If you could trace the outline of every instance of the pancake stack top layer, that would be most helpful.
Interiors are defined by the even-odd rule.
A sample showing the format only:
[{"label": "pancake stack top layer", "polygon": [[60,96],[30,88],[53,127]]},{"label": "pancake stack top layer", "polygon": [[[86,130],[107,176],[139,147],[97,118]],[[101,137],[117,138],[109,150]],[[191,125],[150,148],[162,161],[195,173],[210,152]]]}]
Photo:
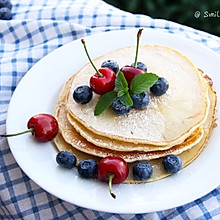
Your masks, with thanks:
[{"label": "pancake stack top layer", "polygon": [[[141,46],[139,50],[139,59],[148,66],[148,72],[156,73],[159,76],[166,78],[169,83],[169,88],[166,94],[160,97],[155,97],[151,95],[151,100],[147,108],[143,110],[133,110],[124,116],[117,116],[109,109],[99,116],[94,116],[94,109],[100,95],[95,95],[91,102],[86,105],[80,105],[75,102],[72,97],[74,89],[80,85],[88,85],[90,76],[94,74],[94,71],[89,63],[77,73],[73,80],[67,103],[68,110],[72,117],[92,132],[102,136],[127,142],[160,145],[171,145],[179,144],[185,140],[191,133],[203,123],[207,116],[209,106],[207,92],[207,86],[198,72],[197,68],[185,57],[179,53],[166,47],[158,46]],[[120,67],[132,63],[132,58],[131,54],[134,54],[135,47],[128,47],[122,49],[116,50],[95,60],[96,66],[100,66],[103,61],[109,59],[116,59]]]},{"label": "pancake stack top layer", "polygon": [[[168,175],[163,169],[161,163],[163,157],[171,153],[179,155],[182,160],[184,167],[194,160],[202,150],[212,130],[215,119],[216,95],[209,83],[199,70],[192,64],[190,60],[174,50],[160,46],[141,46],[139,50],[139,60],[147,64],[148,68],[148,72],[152,72],[167,79],[169,83],[169,88],[166,94],[160,97],[155,97],[150,94],[151,101],[145,110],[133,110],[124,116],[118,116],[114,114],[110,108],[98,116],[94,116],[94,108],[100,96],[95,94],[90,102],[85,105],[76,104],[72,96],[75,88],[81,85],[89,85],[89,78],[95,73],[90,64],[86,64],[80,71],[72,76],[66,83],[60,95],[55,114],[60,126],[59,134],[54,140],[59,151],[66,150],[73,152],[78,157],[78,162],[83,159],[90,158],[94,159],[98,161],[103,157],[112,155],[121,157],[127,161],[131,170],[135,161],[144,160],[150,160],[154,170],[153,176],[148,181],[154,181],[163,178]],[[121,67],[132,63],[133,56],[129,56],[134,53],[135,47],[128,47],[113,51],[103,56],[98,58],[94,61],[96,66],[100,66],[103,61],[110,59],[116,60]],[[130,183],[135,183],[139,182],[130,175],[125,182]]]}]

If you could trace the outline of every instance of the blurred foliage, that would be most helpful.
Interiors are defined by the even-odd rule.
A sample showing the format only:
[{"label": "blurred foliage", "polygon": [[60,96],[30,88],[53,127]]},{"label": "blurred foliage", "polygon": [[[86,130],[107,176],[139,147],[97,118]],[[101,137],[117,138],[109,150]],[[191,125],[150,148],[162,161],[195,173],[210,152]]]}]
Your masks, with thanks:
[{"label": "blurred foliage", "polygon": [[[160,18],[172,21],[192,27],[201,30],[208,32],[215,35],[220,36],[220,0],[181,0],[177,1],[167,0],[103,0],[106,2],[123,10],[137,14],[144,14],[152,17],[153,18]],[[200,16],[199,16],[198,10],[200,12]],[[196,14],[198,17],[197,19]]]}]

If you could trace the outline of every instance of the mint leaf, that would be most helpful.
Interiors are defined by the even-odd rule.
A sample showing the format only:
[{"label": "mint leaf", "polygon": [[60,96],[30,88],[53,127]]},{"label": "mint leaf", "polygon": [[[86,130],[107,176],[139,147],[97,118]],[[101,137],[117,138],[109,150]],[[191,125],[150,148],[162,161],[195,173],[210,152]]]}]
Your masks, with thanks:
[{"label": "mint leaf", "polygon": [[146,91],[148,89],[155,84],[155,83],[158,79],[159,78],[156,74],[152,73],[144,73],[142,74],[136,75],[132,80],[130,86],[130,92],[133,94],[139,94]]},{"label": "mint leaf", "polygon": [[128,87],[122,90],[118,91],[117,96],[118,97],[122,96],[128,93],[128,89],[129,91]]},{"label": "mint leaf", "polygon": [[94,115],[97,116],[99,115],[108,108],[110,107],[110,106],[114,101],[117,97],[117,92],[115,91],[111,91],[107,93],[106,93],[100,97],[100,98],[95,107]]},{"label": "mint leaf", "polygon": [[126,79],[123,73],[121,72],[119,72],[117,76],[115,81],[115,85],[116,89],[120,91],[121,90],[125,90],[123,89],[128,88],[128,84]]},{"label": "mint leaf", "polygon": [[123,91],[125,90],[121,90],[117,93],[117,97],[120,97],[126,94],[128,92]]},{"label": "mint leaf", "polygon": [[133,100],[131,98],[130,94],[128,93],[125,94],[119,97],[119,99],[121,102],[123,104],[127,106],[133,106]]}]

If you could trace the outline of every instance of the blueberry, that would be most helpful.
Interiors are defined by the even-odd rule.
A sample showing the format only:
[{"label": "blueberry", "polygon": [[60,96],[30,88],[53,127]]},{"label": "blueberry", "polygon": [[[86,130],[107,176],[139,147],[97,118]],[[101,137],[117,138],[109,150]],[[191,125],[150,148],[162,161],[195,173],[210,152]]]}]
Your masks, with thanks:
[{"label": "blueberry", "polygon": [[10,0],[0,0],[0,8],[7,7],[5,8],[11,9],[12,8],[12,4]]},{"label": "blueberry", "polygon": [[0,8],[0,19],[4,20],[8,20],[12,19],[12,14],[10,9],[9,8],[3,7],[4,8]]},{"label": "blueberry", "polygon": [[169,154],[171,155],[168,155],[164,158],[162,163],[163,163],[164,168],[167,172],[172,174],[176,173],[181,170],[182,166],[182,162],[179,156],[173,154]]},{"label": "blueberry", "polygon": [[148,93],[146,92],[142,92],[144,93],[136,94],[132,94],[131,97],[133,101],[133,107],[137,109],[142,109],[146,108],[146,107],[149,103],[150,99]]},{"label": "blueberry", "polygon": [[107,67],[111,69],[116,73],[114,74],[117,74],[119,70],[119,66],[117,62],[113,60],[106,60],[108,61],[104,61],[101,66],[102,67]]},{"label": "blueberry", "polygon": [[127,106],[121,103],[122,102],[118,99],[117,99],[113,102],[112,107],[113,111],[118,115],[123,115],[129,112],[131,108],[129,107],[131,106]]},{"label": "blueberry", "polygon": [[66,151],[61,151],[57,154],[56,159],[57,163],[63,167],[66,168],[70,169],[74,167],[76,164],[76,159],[75,155],[70,152]]},{"label": "blueberry", "polygon": [[157,82],[150,88],[150,90],[153,94],[157,96],[161,96],[161,95],[165,94],[169,87],[169,85],[166,79],[162,77],[159,77]]},{"label": "blueberry", "polygon": [[75,89],[73,95],[74,100],[78,103],[81,104],[86,104],[91,101],[91,100],[93,96],[93,94],[91,88],[85,85],[81,86],[80,86]]},{"label": "blueberry", "polygon": [[151,164],[147,162],[141,161],[142,162],[137,162],[133,167],[133,175],[136,180],[144,181],[149,179],[152,175],[153,174],[153,170]]},{"label": "blueberry", "polygon": [[[139,68],[143,70],[145,71],[143,72],[147,72],[147,68],[145,64],[141,62],[137,62],[137,68]],[[134,66],[134,63],[132,63],[131,66]]]},{"label": "blueberry", "polygon": [[92,159],[87,159],[83,160],[79,163],[78,168],[78,172],[81,177],[89,179],[87,178],[94,178],[96,176],[97,172],[97,168],[98,166],[96,162]]}]

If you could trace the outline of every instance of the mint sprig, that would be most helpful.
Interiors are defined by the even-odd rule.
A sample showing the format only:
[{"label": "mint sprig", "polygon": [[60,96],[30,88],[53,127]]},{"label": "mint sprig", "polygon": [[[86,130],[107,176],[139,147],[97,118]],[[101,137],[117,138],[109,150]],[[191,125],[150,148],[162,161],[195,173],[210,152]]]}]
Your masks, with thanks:
[{"label": "mint sprig", "polygon": [[135,76],[131,82],[130,87],[130,93],[135,94],[139,94],[146,91],[148,89],[153,86],[158,79],[158,76],[156,74],[152,73],[142,73],[144,74],[140,74],[136,76]]},{"label": "mint sprig", "polygon": [[117,96],[121,102],[123,104],[128,106],[132,106],[133,105],[133,101],[130,96],[129,91],[129,89],[127,81],[123,73],[121,72],[119,72],[116,78],[115,82],[115,86],[118,91]]},{"label": "mint sprig", "polygon": [[121,102],[123,104],[127,106],[133,106],[133,101],[129,93],[128,93],[124,94],[124,95],[119,97],[119,99]]},{"label": "mint sprig", "polygon": [[116,91],[111,91],[101,96],[95,107],[95,111],[94,112],[95,116],[99,115],[112,105],[111,104],[116,100],[114,99],[118,98],[121,102],[121,103],[127,106],[133,106],[133,101],[131,97],[131,94],[139,94],[146,91],[152,86],[153,86],[158,79],[159,78],[156,74],[152,73],[146,73],[140,74],[134,77],[131,82],[130,87],[129,89],[128,84],[124,75],[122,72],[119,72],[117,76],[115,81],[115,85]]},{"label": "mint sprig", "polygon": [[122,91],[123,90],[128,89],[128,84],[126,79],[123,73],[121,72],[119,72],[116,78],[115,82],[115,86],[118,91]]},{"label": "mint sprig", "polygon": [[117,92],[115,91],[112,91],[108,92],[101,96],[95,107],[94,115],[97,116],[99,115],[108,108],[110,107],[110,106],[114,101],[117,97]]}]

